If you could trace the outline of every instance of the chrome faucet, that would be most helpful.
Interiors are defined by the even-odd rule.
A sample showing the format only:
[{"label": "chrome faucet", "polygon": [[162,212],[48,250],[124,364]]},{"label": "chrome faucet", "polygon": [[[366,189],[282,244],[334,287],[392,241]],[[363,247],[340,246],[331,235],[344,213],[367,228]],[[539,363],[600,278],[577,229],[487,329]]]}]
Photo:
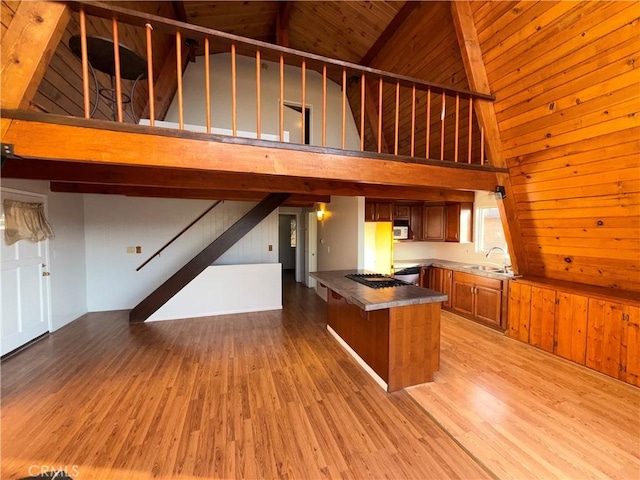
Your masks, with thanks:
[{"label": "chrome faucet", "polygon": [[511,267],[512,266],[507,264],[507,258],[508,254],[506,250],[504,248],[497,246],[495,246],[490,248],[488,252],[486,254],[486,258],[489,259],[491,255],[494,251],[500,251],[503,255],[503,263],[502,267],[504,273],[507,273],[507,269]]}]

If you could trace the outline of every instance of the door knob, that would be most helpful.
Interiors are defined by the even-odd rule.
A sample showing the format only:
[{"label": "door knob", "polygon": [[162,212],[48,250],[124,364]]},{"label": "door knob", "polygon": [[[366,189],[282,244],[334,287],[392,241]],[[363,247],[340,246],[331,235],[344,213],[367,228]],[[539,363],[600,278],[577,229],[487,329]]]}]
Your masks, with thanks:
[{"label": "door knob", "polygon": [[42,276],[45,277],[50,276],[50,272],[42,272]]}]

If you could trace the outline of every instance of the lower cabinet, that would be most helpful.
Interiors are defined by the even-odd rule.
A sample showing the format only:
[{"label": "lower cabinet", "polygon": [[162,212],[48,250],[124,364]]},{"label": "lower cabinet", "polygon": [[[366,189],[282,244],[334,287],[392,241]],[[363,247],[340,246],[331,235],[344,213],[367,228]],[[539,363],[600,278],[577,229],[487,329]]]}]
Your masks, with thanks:
[{"label": "lower cabinet", "polygon": [[430,271],[429,288],[443,293],[448,296],[448,300],[442,303],[442,308],[450,309],[452,305],[452,270],[439,267],[431,267]]},{"label": "lower cabinet", "polygon": [[557,355],[634,385],[640,386],[640,306],[633,305],[620,301],[615,301],[590,294],[583,295],[573,291],[517,281],[510,283],[509,294],[508,335],[512,337]]},{"label": "lower cabinet", "polygon": [[502,294],[503,290],[502,281],[496,279],[483,277],[456,271],[457,272],[453,272],[452,289],[452,309],[456,312],[494,326],[500,327],[502,315]]}]

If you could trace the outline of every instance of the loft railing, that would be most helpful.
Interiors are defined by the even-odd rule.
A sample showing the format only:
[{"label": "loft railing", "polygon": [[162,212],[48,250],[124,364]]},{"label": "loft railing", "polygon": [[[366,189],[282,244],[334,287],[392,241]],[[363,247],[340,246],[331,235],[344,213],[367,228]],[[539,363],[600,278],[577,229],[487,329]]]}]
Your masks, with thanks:
[{"label": "loft railing", "polygon": [[[206,109],[206,133],[212,133],[211,87],[210,56],[214,45],[216,52],[229,51],[231,66],[231,132],[234,137],[238,135],[238,115],[236,62],[238,55],[255,57],[256,107],[255,131],[257,139],[263,139],[262,125],[261,64],[262,60],[273,60],[279,64],[279,95],[284,100],[285,64],[298,67],[301,73],[301,105],[306,106],[307,85],[306,80],[308,68],[322,74],[322,95],[321,146],[327,147],[327,79],[335,79],[341,86],[341,148],[346,150],[348,103],[354,109],[353,114],[360,138],[360,150],[477,165],[485,165],[484,130],[475,123],[474,102],[495,100],[493,96],[433,83],[372,68],[287,48],[169,19],[95,2],[69,1],[69,5],[79,13],[84,110],[84,118],[90,118],[91,112],[87,42],[87,14],[111,21],[114,50],[115,71],[113,77],[115,120],[123,123],[122,86],[119,52],[119,23],[145,28],[147,73],[147,108],[150,126],[154,126],[156,118],[153,59],[154,35],[165,34],[175,37],[178,128],[184,131],[183,64],[182,54],[185,40],[204,46],[204,90],[202,94]],[[284,101],[279,101],[278,139],[284,142]],[[305,124],[305,108],[301,108],[301,144],[307,143]],[[383,100],[393,95],[393,106]],[[410,119],[399,119],[410,110]],[[401,103],[401,91],[405,91],[405,100]],[[410,124],[409,131],[400,126]],[[408,93],[410,109],[406,107]]]}]

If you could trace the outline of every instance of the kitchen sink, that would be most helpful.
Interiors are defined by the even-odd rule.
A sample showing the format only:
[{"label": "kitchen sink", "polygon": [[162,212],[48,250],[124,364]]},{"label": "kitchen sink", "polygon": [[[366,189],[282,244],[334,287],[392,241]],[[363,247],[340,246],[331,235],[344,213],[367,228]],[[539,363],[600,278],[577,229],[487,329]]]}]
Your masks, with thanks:
[{"label": "kitchen sink", "polygon": [[487,271],[494,272],[498,272],[502,273],[503,269],[498,267],[483,265],[467,265],[462,267],[465,268],[475,270]]}]

